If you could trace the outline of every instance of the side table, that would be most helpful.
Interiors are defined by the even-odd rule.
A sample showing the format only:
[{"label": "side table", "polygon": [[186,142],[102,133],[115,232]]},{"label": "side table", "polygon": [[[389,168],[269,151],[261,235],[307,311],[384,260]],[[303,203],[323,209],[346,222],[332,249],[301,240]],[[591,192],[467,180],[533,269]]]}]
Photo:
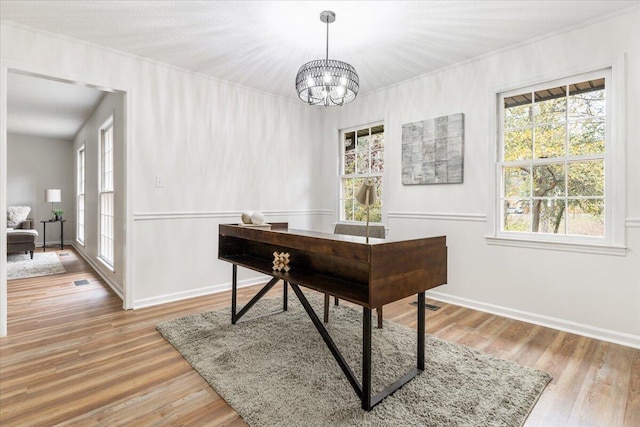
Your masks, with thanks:
[{"label": "side table", "polygon": [[66,220],[62,219],[60,220],[43,220],[39,221],[43,224],[43,252],[46,251],[46,227],[47,223],[60,223],[61,234],[60,241],[60,247],[61,251],[63,249],[64,235],[64,222],[66,222]]}]

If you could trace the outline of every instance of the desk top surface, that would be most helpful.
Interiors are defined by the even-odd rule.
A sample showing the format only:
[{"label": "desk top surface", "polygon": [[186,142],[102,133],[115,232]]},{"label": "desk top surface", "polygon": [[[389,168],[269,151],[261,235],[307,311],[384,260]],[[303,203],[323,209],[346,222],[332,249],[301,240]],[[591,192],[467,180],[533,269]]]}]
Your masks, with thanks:
[{"label": "desk top surface", "polygon": [[445,236],[425,236],[406,239],[378,238],[369,237],[369,242],[366,241],[366,237],[362,236],[347,235],[305,230],[287,228],[287,227],[274,226],[271,230],[267,230],[253,227],[234,224],[227,224],[220,227],[231,227],[242,230],[249,230],[276,233],[293,235],[294,236],[300,236],[344,242],[368,245],[373,246],[397,242],[425,239],[426,238],[443,237]]}]

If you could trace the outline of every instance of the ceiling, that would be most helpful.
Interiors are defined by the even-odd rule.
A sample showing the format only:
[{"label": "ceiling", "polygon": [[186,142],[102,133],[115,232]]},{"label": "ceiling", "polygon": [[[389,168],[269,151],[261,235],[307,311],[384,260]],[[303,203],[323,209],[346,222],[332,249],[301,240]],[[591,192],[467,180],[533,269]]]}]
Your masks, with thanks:
[{"label": "ceiling", "polygon": [[[302,64],[325,56],[326,25],[319,20],[320,11],[333,10],[337,20],[329,27],[329,57],[351,63],[359,73],[361,95],[458,63],[535,38],[566,30],[640,5],[640,1],[597,0],[543,1],[272,1],[22,1],[0,0],[0,17],[5,20],[131,53],[284,97],[295,99],[294,77]],[[27,93],[17,94],[11,80],[8,89],[10,97],[9,112],[18,108],[29,110],[26,100],[16,103]],[[55,96],[60,101],[74,99],[75,95]],[[80,99],[86,88],[76,87]],[[37,102],[37,97],[32,93],[28,97]]]},{"label": "ceiling", "polygon": [[83,125],[89,118],[104,95],[102,91],[82,86],[18,74],[10,72],[7,76],[7,134],[26,135],[67,140],[72,140]]}]

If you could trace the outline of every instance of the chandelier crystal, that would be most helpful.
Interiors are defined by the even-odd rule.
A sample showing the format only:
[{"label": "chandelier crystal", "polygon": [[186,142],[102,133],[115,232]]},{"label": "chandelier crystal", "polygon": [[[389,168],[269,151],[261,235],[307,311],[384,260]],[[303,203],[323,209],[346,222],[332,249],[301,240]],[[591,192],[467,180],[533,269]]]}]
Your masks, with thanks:
[{"label": "chandelier crystal", "polygon": [[335,21],[335,13],[331,11],[323,11],[320,15],[320,20],[327,24],[327,32],[326,55],[325,59],[313,60],[301,66],[296,77],[296,90],[301,100],[311,105],[336,106],[343,105],[352,101],[356,98],[359,88],[359,77],[354,67],[345,62],[328,58],[329,24]]}]

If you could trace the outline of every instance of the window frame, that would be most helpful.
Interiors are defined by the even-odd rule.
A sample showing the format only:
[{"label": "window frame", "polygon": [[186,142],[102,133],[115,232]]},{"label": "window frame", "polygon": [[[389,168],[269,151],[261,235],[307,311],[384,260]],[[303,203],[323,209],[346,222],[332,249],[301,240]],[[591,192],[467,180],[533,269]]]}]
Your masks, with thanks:
[{"label": "window frame", "polygon": [[[115,224],[114,158],[115,132],[114,118],[111,114],[108,119],[99,127],[99,144],[100,148],[99,152],[98,203],[98,259],[111,270],[114,271],[115,247],[115,238],[114,234]],[[111,197],[112,210],[110,214],[104,212],[105,206],[105,196]],[[110,149],[105,151],[105,134],[110,130],[111,132],[111,144]],[[105,248],[105,240],[111,240],[111,248]],[[108,161],[110,168],[108,171],[105,166]]]},{"label": "window frame", "polygon": [[77,151],[76,159],[77,163],[76,192],[76,241],[83,246],[85,245],[85,217],[86,185],[86,143],[84,143]]},{"label": "window frame", "polygon": [[[541,78],[535,83],[528,82],[507,88],[491,90],[492,108],[492,136],[490,147],[491,153],[492,186],[490,208],[488,219],[489,234],[486,236],[487,244],[592,253],[597,253],[609,255],[626,255],[625,234],[626,174],[624,156],[625,151],[624,128],[625,97],[624,88],[624,56],[613,64],[565,73],[555,78]],[[605,152],[603,156],[605,171],[605,187],[604,191],[605,209],[605,237],[573,235],[559,235],[543,233],[503,231],[502,217],[503,159],[504,142],[503,137],[503,98],[520,93],[539,90],[594,79],[598,77],[605,77],[605,100],[606,104],[605,127]]]},{"label": "window frame", "polygon": [[350,224],[366,224],[366,221],[348,220],[343,218],[344,210],[343,179],[347,178],[370,177],[380,177],[382,183],[382,187],[380,200],[381,206],[381,221],[370,221],[370,225],[383,225],[387,223],[386,191],[385,189],[388,184],[386,166],[381,173],[358,174],[356,173],[350,174],[345,174],[344,171],[345,148],[344,143],[345,134],[352,132],[356,132],[366,128],[370,129],[377,126],[383,126],[383,130],[385,143],[383,149],[383,160],[386,164],[386,156],[387,152],[386,147],[387,126],[384,120],[380,120],[371,122],[345,128],[339,129],[338,148],[338,168],[337,185],[338,189],[337,198],[337,223]]}]

